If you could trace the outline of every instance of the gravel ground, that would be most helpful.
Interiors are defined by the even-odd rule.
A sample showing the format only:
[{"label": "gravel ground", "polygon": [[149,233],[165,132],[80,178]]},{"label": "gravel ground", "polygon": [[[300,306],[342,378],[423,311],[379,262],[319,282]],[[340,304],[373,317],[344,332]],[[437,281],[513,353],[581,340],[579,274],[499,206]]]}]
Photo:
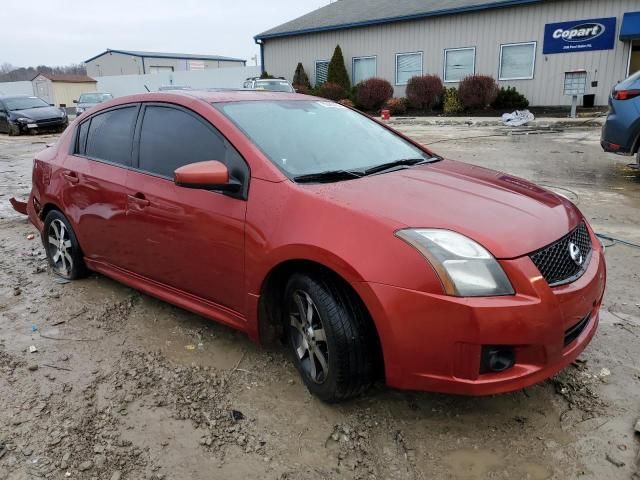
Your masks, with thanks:
[{"label": "gravel ground", "polygon": [[[241,334],[137,292],[98,275],[67,284],[48,272],[43,249],[33,227],[9,208],[8,198],[29,193],[32,155],[56,136],[0,137],[0,479],[63,478],[92,479],[391,479],[630,478],[635,475],[640,442],[633,428],[640,415],[640,296],[640,250],[618,244],[607,249],[609,281],[599,333],[579,361],[551,380],[517,393],[481,398],[394,391],[377,385],[368,395],[345,404],[328,406],[310,396],[280,347],[257,348]],[[590,128],[519,135],[498,127],[420,125],[405,121],[398,128],[446,156],[505,171],[543,184],[576,201],[598,231],[639,244],[640,173],[624,166],[629,160],[601,153],[598,129]]]}]

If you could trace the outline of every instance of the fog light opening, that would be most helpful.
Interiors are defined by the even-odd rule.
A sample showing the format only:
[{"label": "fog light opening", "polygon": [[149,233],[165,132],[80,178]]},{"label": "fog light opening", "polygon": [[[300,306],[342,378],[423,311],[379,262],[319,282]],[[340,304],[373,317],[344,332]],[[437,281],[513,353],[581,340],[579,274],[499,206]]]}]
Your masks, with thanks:
[{"label": "fog light opening", "polygon": [[481,369],[480,373],[497,373],[505,371],[511,368],[515,365],[515,353],[513,347],[507,346],[484,346],[482,350]]}]

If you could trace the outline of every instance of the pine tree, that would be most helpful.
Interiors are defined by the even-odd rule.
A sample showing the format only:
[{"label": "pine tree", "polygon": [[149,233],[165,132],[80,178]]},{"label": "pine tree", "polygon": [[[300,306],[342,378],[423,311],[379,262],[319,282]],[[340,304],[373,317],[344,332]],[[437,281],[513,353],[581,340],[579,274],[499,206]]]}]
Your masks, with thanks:
[{"label": "pine tree", "polygon": [[343,87],[347,92],[351,90],[350,82],[345,65],[341,48],[338,44],[335,49],[332,57],[328,66],[327,83],[334,83]]},{"label": "pine tree", "polygon": [[297,66],[294,74],[292,83],[295,88],[303,88],[307,90],[311,89],[310,81],[304,69],[303,65],[299,62]]}]

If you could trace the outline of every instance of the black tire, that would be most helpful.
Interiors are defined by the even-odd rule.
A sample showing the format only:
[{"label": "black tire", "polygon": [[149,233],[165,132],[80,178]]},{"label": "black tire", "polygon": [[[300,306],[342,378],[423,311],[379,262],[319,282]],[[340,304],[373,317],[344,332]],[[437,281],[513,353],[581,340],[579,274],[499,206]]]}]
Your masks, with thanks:
[{"label": "black tire", "polygon": [[8,133],[9,136],[19,136],[20,134],[20,130],[19,126],[13,124],[9,124],[9,128]]},{"label": "black tire", "polygon": [[[305,384],[311,393],[323,401],[330,403],[348,399],[360,394],[370,387],[377,375],[378,358],[373,327],[361,304],[352,292],[339,282],[327,276],[319,275],[313,277],[303,274],[294,274],[288,281],[285,291],[285,329],[294,362]],[[309,310],[309,299],[311,300],[312,316],[311,323],[305,321],[300,312]],[[327,367],[325,372],[320,356],[324,356],[324,363]],[[320,328],[324,333],[320,334]]]},{"label": "black tire", "polygon": [[[74,231],[65,216],[57,210],[52,210],[45,217],[42,235],[42,240],[50,267],[58,275],[69,280],[74,280],[82,277],[86,275],[87,271],[83,258],[83,254]],[[62,249],[60,249],[59,238],[63,238]]]}]

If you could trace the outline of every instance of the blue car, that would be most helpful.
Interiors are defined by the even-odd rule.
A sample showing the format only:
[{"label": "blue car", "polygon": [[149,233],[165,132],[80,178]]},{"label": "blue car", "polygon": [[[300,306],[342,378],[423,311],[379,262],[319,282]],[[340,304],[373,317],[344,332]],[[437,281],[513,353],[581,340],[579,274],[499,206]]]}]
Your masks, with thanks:
[{"label": "blue car", "polygon": [[613,89],[609,101],[609,113],[602,130],[601,145],[605,151],[625,155],[635,155],[638,168],[640,168],[640,155],[639,151],[640,143],[640,70],[620,83]]}]

